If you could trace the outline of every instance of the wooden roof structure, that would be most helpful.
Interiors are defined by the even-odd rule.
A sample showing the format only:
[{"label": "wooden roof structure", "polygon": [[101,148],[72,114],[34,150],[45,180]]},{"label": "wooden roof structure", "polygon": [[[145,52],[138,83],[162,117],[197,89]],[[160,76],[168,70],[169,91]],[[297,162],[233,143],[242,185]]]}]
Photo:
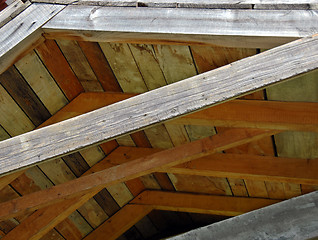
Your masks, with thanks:
[{"label": "wooden roof structure", "polygon": [[[90,239],[157,239],[275,204],[288,199],[315,191],[318,187],[318,76],[316,70],[318,66],[318,6],[317,0],[245,0],[241,1],[227,0],[36,0],[24,3],[18,0],[0,12],[0,233],[1,239],[56,239],[61,240]],[[301,208],[304,201],[291,202]],[[305,195],[302,199],[313,202],[312,197]]]}]

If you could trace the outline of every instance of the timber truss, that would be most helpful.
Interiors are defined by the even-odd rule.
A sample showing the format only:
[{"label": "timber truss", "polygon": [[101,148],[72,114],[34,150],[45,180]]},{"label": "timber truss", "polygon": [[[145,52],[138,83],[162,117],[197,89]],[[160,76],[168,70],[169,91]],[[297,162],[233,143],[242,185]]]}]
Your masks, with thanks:
[{"label": "timber truss", "polygon": [[[235,3],[229,0],[221,4],[216,1],[177,1],[91,0],[69,1],[65,0],[49,1],[40,0],[8,7],[1,16],[0,43],[0,72],[6,74],[8,69],[35,47],[40,55],[45,53],[45,46],[54,48],[54,39],[68,39],[89,42],[103,42],[212,45],[249,48],[272,49],[213,70],[140,94],[116,93],[117,84],[111,86],[109,92],[99,93],[94,92],[74,93],[78,85],[73,85],[65,95],[72,101],[32,131],[8,139],[0,142],[0,188],[4,187],[23,175],[28,168],[74,153],[91,146],[101,145],[108,156],[77,178],[40,191],[34,191],[17,198],[0,203],[0,219],[4,220],[23,215],[28,216],[19,224],[2,239],[39,239],[68,217],[73,212],[106,188],[124,182],[134,195],[133,199],[88,235],[84,239],[115,239],[154,209],[159,210],[204,213],[228,216],[235,216],[277,203],[279,200],[262,198],[227,196],[146,190],[138,178],[146,175],[163,173],[232,178],[300,184],[318,185],[318,162],[314,159],[266,156],[221,152],[232,148],[286,131],[318,132],[318,102],[293,102],[235,99],[240,97],[310,72],[318,68],[318,16],[316,1],[242,1]],[[232,128],[218,134],[163,150],[140,144],[138,148],[118,146],[114,139],[125,135],[140,136],[140,131],[163,123],[172,129],[179,125],[191,125]],[[301,219],[310,227],[318,223],[308,216]],[[307,237],[315,237],[317,226],[306,229]],[[48,66],[63,64],[52,59]],[[310,204],[318,199],[308,195],[308,200]],[[243,221],[251,220],[254,215],[246,215]],[[300,208],[298,201],[286,200]],[[58,70],[50,74],[59,79]],[[61,81],[60,86],[69,87]],[[311,213],[316,214],[317,206]],[[217,228],[222,229],[222,221]]]}]

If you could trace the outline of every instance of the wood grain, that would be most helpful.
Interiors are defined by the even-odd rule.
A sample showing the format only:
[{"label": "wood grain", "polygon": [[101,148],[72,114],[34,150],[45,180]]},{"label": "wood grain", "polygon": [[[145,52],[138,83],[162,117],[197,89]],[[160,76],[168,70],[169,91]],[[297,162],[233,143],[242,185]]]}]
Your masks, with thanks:
[{"label": "wood grain", "polygon": [[162,168],[166,168],[220,151],[259,139],[271,135],[276,132],[261,130],[251,130],[238,129],[229,131],[207,138],[183,145],[178,147],[153,154],[149,156],[140,158],[130,162],[117,166],[86,176],[81,177],[39,192],[34,193],[0,204],[0,218],[16,215],[20,213],[31,211],[39,208],[44,207],[67,198],[71,198],[77,196],[81,196],[93,191],[99,191],[105,187],[109,186],[145,175],[157,171]]},{"label": "wood grain", "polygon": [[42,44],[35,49],[38,54],[46,67],[52,75],[54,79],[60,87],[70,102],[72,100],[82,92],[85,91],[84,90],[68,63],[63,54],[54,40],[47,40]]},{"label": "wood grain", "polygon": [[85,238],[85,240],[104,240],[106,235],[108,239],[112,240],[116,239],[136,223],[140,220],[152,210],[152,208],[148,206],[138,205],[130,205],[130,204],[125,206],[121,209],[113,216],[94,231]]},{"label": "wood grain", "polygon": [[318,36],[313,36],[270,50],[261,54],[244,59],[218,69],[148,92],[126,100],[60,123],[56,124],[4,141],[0,143],[0,156],[3,160],[0,166],[0,173],[3,174],[47,160],[59,157],[93,144],[100,143],[131,132],[199,110],[217,104],[282,81],[317,68]]},{"label": "wood grain", "polygon": [[0,82],[1,84],[11,96],[19,105],[28,116],[36,127],[46,120],[51,116],[50,114],[43,104],[38,98],[31,88],[22,77],[15,67],[10,67],[7,71],[0,75]]},{"label": "wood grain", "polygon": [[57,5],[38,3],[34,3],[36,4],[32,4],[20,14],[12,20],[0,28],[0,44],[1,42],[0,51],[0,73],[4,72],[7,68],[13,64],[19,56],[27,51],[29,51],[32,46],[41,36],[42,31],[40,29],[41,26],[65,7],[66,6],[61,5]]},{"label": "wood grain", "polygon": [[252,180],[274,181],[279,182],[318,185],[315,173],[317,172],[316,159],[287,158],[267,156],[263,156],[244,154],[232,154],[228,153],[226,154],[216,154],[203,158],[194,160],[190,162],[161,171],[172,173],[187,174],[192,175],[221,177],[240,178]]},{"label": "wood grain", "polygon": [[155,209],[160,210],[179,211],[200,213],[221,215],[226,216],[234,216],[238,215],[260,208],[273,204],[277,203],[277,200],[238,197],[222,196],[214,196],[186,193],[178,193],[158,191],[145,191],[137,197],[131,201],[131,204],[139,204],[149,206],[151,206]]},{"label": "wood grain", "polygon": [[[317,17],[314,10],[301,10],[290,12],[290,10],[246,10],[175,8],[168,9],[164,8],[133,8],[80,6],[76,6],[69,6],[59,14],[43,26],[47,38],[63,38],[102,42],[125,42],[144,43],[197,44],[210,44],[229,47],[264,48],[268,49],[294,40],[303,37],[317,33]],[[70,21],[63,21],[67,17]]]}]

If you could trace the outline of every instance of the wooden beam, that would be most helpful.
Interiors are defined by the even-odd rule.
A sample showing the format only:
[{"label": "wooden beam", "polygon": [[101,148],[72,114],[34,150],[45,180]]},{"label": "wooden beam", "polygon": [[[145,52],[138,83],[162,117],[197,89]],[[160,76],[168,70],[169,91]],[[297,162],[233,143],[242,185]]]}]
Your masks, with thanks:
[{"label": "wooden beam", "polygon": [[294,198],[239,216],[198,229],[193,230],[187,233],[174,237],[168,239],[173,240],[207,239],[213,235],[213,238],[221,240],[232,239],[262,239],[266,240],[277,239],[309,239],[318,236],[318,219],[317,221],[318,209],[317,205],[318,199],[318,192],[314,192],[309,194]]},{"label": "wooden beam", "polygon": [[266,206],[279,202],[278,200],[274,200],[257,198],[243,198],[239,197],[217,196],[183,193],[156,191],[148,191],[143,192],[133,199],[129,204],[122,208],[119,212],[102,224],[85,238],[85,240],[101,240],[106,238],[109,239],[115,239],[124,233],[128,229],[127,225],[132,226],[153,209],[160,210],[176,211],[200,213],[230,216],[235,216],[241,214]]},{"label": "wooden beam", "polygon": [[318,35],[300,40],[294,42],[236,62],[218,69],[192,77],[188,79],[148,92],[126,100],[60,123],[43,128],[0,142],[0,175],[68,154],[89,146],[113,139],[119,136],[139,130],[143,128],[209,107],[282,81],[317,68]]},{"label": "wooden beam", "polygon": [[201,157],[246,143],[257,140],[276,132],[261,130],[234,129],[206,138],[170,149],[153,154],[149,156],[139,158],[133,161],[98,172],[94,173],[90,175],[81,177],[65,183],[37,192],[0,204],[0,220],[38,209],[66,199],[84,195],[93,191],[99,191],[105,187],[132,179],[158,171],[162,168],[166,168]]},{"label": "wooden beam", "polygon": [[57,225],[68,217],[68,216],[79,208],[91,198],[98,193],[98,191],[92,192],[87,194],[80,197],[72,198],[38,210],[31,214],[28,218],[24,220],[17,226],[2,238],[4,240],[13,240],[17,239],[24,240],[36,240],[40,239]]},{"label": "wooden beam", "polygon": [[[317,9],[317,5],[315,1],[309,0],[303,0],[299,1],[295,0],[282,0],[278,1],[272,0],[261,1],[257,0],[244,0],[240,1],[232,0],[222,0],[221,2],[217,0],[151,0],[85,0],[81,0],[77,1],[71,0],[54,0],[54,3],[59,4],[87,5],[115,7],[136,7],[169,8],[189,8],[212,9],[275,9],[302,10]],[[49,3],[53,1],[49,0],[32,0],[32,2],[38,2]]]},{"label": "wooden beam", "polygon": [[185,174],[206,176],[235,178],[264,181],[273,181],[291,183],[313,185],[318,185],[318,178],[317,174],[318,168],[318,164],[317,159],[305,159],[287,158],[267,156],[260,156],[244,154],[213,154],[213,155],[191,161],[162,171],[170,173]]},{"label": "wooden beam", "polygon": [[[284,157],[262,156],[247,154],[227,154],[216,153],[211,155],[193,160],[186,163],[168,168],[163,168],[159,171],[178,174],[192,175],[233,178],[246,179],[261,181],[273,181],[290,183],[314,185],[318,185],[318,178],[317,174],[318,168],[318,164],[317,159],[283,158]],[[128,147],[118,147],[109,157],[94,166],[95,171],[100,171],[110,167],[129,162],[142,156],[146,156],[160,151],[160,149],[155,149]]]},{"label": "wooden beam", "polygon": [[[304,131],[309,131],[318,132],[318,103],[310,102],[283,102],[275,101],[243,100],[234,100],[181,117],[170,121],[165,124],[202,125],[224,127],[255,128],[279,130]],[[41,127],[45,126],[71,118],[97,109],[119,101],[127,99],[137,95],[124,93],[90,92],[80,94],[79,96],[42,124]]]},{"label": "wooden beam", "polygon": [[15,0],[14,2],[7,7],[1,11],[0,20],[0,28],[10,21],[31,4],[29,1],[26,1],[25,3],[20,0]]},{"label": "wooden beam", "polygon": [[239,197],[221,196],[203,195],[188,193],[165,192],[161,191],[144,191],[130,202],[130,204],[140,204],[150,206],[154,209],[161,210],[174,211],[189,212],[207,214],[221,215],[226,216],[235,216],[279,202],[278,200],[257,198]]},{"label": "wooden beam", "polygon": [[140,220],[150,212],[151,212],[152,208],[151,206],[140,205],[136,205],[128,204],[122,208],[113,216],[107,220],[95,230],[88,235],[84,240],[103,240],[106,238],[110,240],[114,240],[118,238],[136,223]]},{"label": "wooden beam", "polygon": [[68,7],[42,27],[47,38],[60,38],[81,40],[86,41],[107,42],[111,41],[122,42],[173,44],[210,44],[229,47],[252,48],[263,48],[267,49],[275,47],[302,37],[308,36],[314,34],[318,31],[317,17],[314,10],[300,10],[294,11],[286,10],[206,9],[184,8],[140,8],[88,6],[74,5]]},{"label": "wooden beam", "polygon": [[0,28],[0,74],[4,72],[8,68],[29,51],[31,50],[37,45],[45,39],[41,35],[42,33],[41,26],[65,7],[62,5],[58,5],[39,3],[32,4],[17,16],[9,22]]}]

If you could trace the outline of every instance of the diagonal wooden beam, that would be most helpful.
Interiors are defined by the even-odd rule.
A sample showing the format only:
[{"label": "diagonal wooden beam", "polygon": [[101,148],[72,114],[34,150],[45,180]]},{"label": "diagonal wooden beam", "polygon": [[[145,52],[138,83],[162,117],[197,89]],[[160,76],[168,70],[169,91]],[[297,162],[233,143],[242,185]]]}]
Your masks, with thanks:
[{"label": "diagonal wooden beam", "polygon": [[0,142],[0,174],[6,173],[30,166],[48,160],[56,158],[89,146],[113,139],[119,136],[139,130],[143,128],[209,107],[282,81],[317,68],[318,64],[317,58],[318,54],[318,35],[299,40],[254,56],[244,59],[223,67],[146,93],[83,115]]},{"label": "diagonal wooden beam", "polygon": [[228,216],[235,216],[257,209],[280,202],[278,200],[257,198],[241,197],[219,196],[208,195],[204,195],[188,193],[169,192],[157,191],[144,191],[130,202],[130,204],[139,204],[144,205],[151,206],[155,209],[159,210],[176,211],[209,214]]},{"label": "diagonal wooden beam", "polygon": [[[248,100],[233,100],[228,102],[217,105],[167,122],[166,124],[202,125],[225,127],[255,128],[279,130],[304,131],[318,131],[318,103],[310,102],[288,102],[270,101]],[[95,110],[113,103],[127,99],[137,95],[124,93],[89,92],[80,94],[80,95],[50,118],[39,127],[46,126],[58,122]]]},{"label": "diagonal wooden beam", "polygon": [[235,239],[243,240],[244,239],[262,239],[266,240],[277,239],[310,239],[318,236],[318,221],[317,217],[318,213],[318,209],[317,205],[318,199],[318,191],[298,197],[297,197],[260,209],[232,218],[198,229],[193,230],[189,232],[169,239],[173,240],[209,239],[213,234],[213,238],[222,240]]},{"label": "diagonal wooden beam", "polygon": [[[163,168],[159,171],[178,174],[206,176],[219,177],[238,178],[262,181],[272,181],[311,185],[318,185],[318,178],[317,174],[318,170],[318,164],[317,159],[283,158],[284,157],[264,156],[245,154],[229,154],[216,153],[211,155],[193,160],[180,165],[167,168]],[[95,171],[100,171],[104,169],[131,161],[141,156],[146,156],[160,151],[160,149],[155,149],[128,147],[118,147],[111,155],[94,166]]]},{"label": "diagonal wooden beam", "polygon": [[276,133],[272,131],[258,130],[234,129],[206,138],[170,149],[153,154],[149,156],[139,158],[133,161],[82,177],[41,191],[37,192],[0,204],[0,219],[4,219],[9,217],[28,212],[62,201],[66,199],[84,195],[93,191],[97,191],[114,184],[132,179],[158,171],[163,168],[169,167],[230,148],[249,142],[257,140]]},{"label": "diagonal wooden beam", "polygon": [[29,6],[17,16],[0,28],[0,74],[2,73],[18,60],[21,56],[25,54],[31,50],[40,43],[44,41],[44,39],[41,34],[43,33],[41,26],[54,16],[66,6],[64,5],[51,4],[39,3],[34,3]]},{"label": "diagonal wooden beam", "polygon": [[314,34],[318,31],[317,18],[314,10],[264,10],[218,9],[208,9],[204,7],[200,9],[190,8],[148,8],[88,6],[77,6],[71,5],[43,26],[46,38],[60,38],[73,39],[85,41],[104,42],[114,41],[117,42],[126,42],[170,44],[210,44],[230,47],[251,48],[263,48],[268,49],[294,40],[298,38],[308,36]]},{"label": "diagonal wooden beam", "polygon": [[199,175],[203,176],[224,177],[264,181],[273,181],[290,183],[312,185],[318,185],[318,178],[317,174],[318,170],[318,164],[317,159],[281,158],[283,157],[262,156],[243,154],[213,154],[213,155],[198,159],[176,166],[163,170],[164,172],[182,174]]},{"label": "diagonal wooden beam", "polygon": [[128,228],[136,223],[153,209],[160,210],[176,211],[200,213],[221,215],[228,216],[235,216],[244,213],[279,202],[278,200],[255,198],[247,198],[237,197],[221,196],[203,195],[199,194],[183,193],[156,191],[148,191],[143,192],[136,197],[116,214],[102,224],[85,238],[85,240],[102,240],[106,237],[109,239],[115,239],[124,233]]},{"label": "diagonal wooden beam", "polygon": [[86,237],[85,236],[84,240],[103,240],[107,238],[109,240],[114,240],[119,237],[140,220],[153,210],[152,206],[127,204],[117,212],[117,213],[107,220],[100,226]]}]

